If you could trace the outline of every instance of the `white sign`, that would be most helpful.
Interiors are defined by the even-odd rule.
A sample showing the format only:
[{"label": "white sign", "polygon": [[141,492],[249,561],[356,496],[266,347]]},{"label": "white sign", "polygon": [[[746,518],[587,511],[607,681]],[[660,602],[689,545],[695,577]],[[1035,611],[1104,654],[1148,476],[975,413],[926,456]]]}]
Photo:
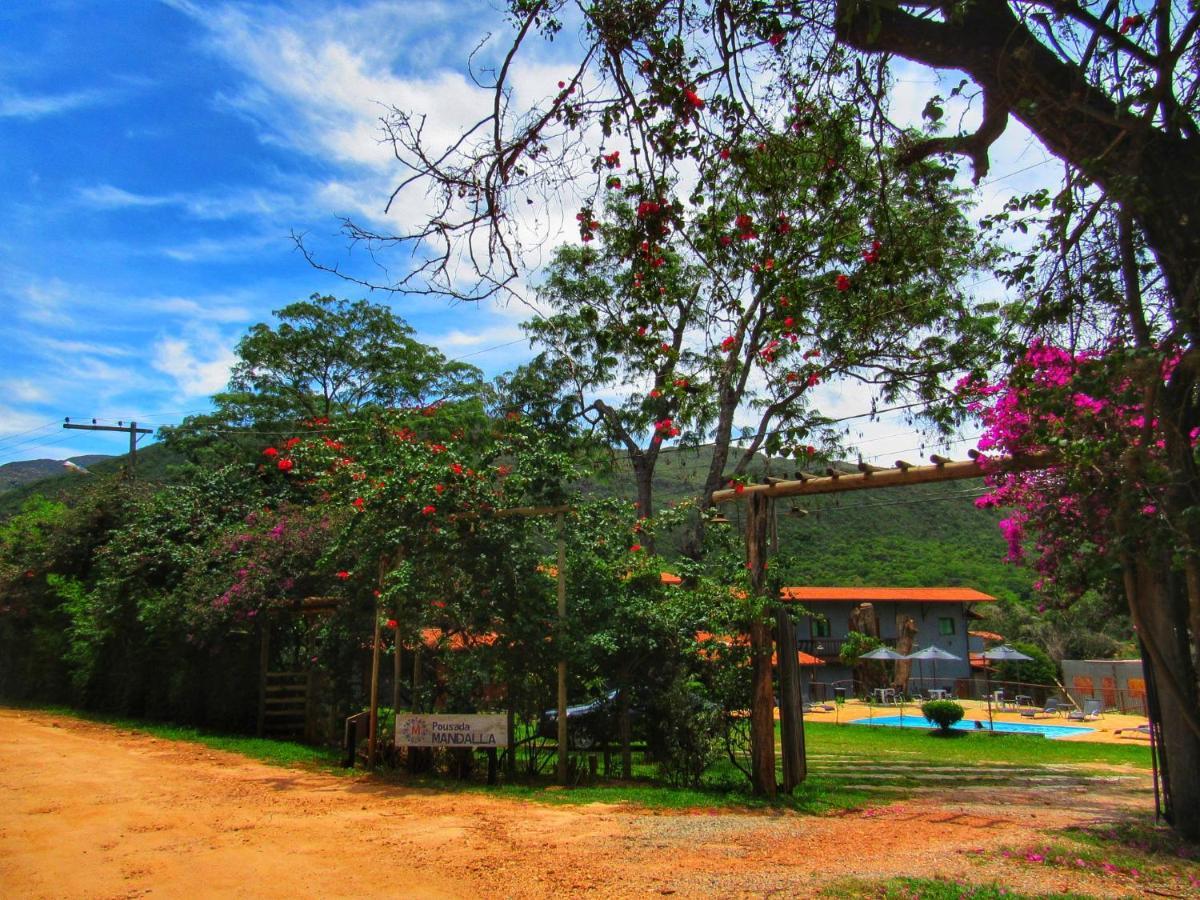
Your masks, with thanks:
[{"label": "white sign", "polygon": [[400,715],[396,716],[395,742],[397,746],[422,747],[457,747],[487,749],[508,746],[507,720],[505,715]]}]

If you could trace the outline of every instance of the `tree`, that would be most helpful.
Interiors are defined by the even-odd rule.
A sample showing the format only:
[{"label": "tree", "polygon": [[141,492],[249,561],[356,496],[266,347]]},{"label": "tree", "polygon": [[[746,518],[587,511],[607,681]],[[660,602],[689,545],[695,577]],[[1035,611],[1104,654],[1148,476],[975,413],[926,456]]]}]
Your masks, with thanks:
[{"label": "tree", "polygon": [[[678,436],[683,446],[711,443],[713,451],[696,498],[701,514],[711,505],[711,494],[731,477],[742,479],[757,454],[811,458],[833,429],[808,400],[814,386],[845,377],[871,385],[886,402],[907,393],[931,402],[944,397],[947,375],[968,367],[981,371],[996,344],[994,306],[976,304],[956,285],[988,259],[986,245],[977,246],[944,168],[921,163],[898,171],[859,139],[851,116],[814,105],[792,110],[780,132],[756,143],[733,142],[699,166],[699,178],[688,198],[649,200],[659,188],[633,175],[622,182],[619,152],[598,157],[611,187],[602,212],[585,206],[578,215],[583,245],[560,247],[538,291],[553,312],[533,320],[526,328],[546,350],[530,366],[560,373],[562,403],[596,422],[604,436],[629,455],[640,510],[651,515],[654,472],[667,444]],[[734,416],[752,410],[753,423],[739,428]],[[695,553],[700,541],[695,533],[686,545]]]},{"label": "tree", "polygon": [[[1003,385],[969,387],[987,427],[980,447],[1020,458],[1031,453],[1053,454],[1050,467],[1028,472],[995,472],[988,477],[993,491],[977,503],[1010,507],[1014,512],[1000,524],[1009,541],[1009,559],[1020,562],[1031,549],[1035,568],[1058,596],[1069,598],[1115,583],[1122,583],[1153,690],[1151,714],[1163,727],[1162,762],[1177,826],[1187,834],[1193,804],[1200,801],[1200,728],[1197,724],[1196,662],[1188,639],[1199,623],[1188,619],[1189,528],[1197,508],[1180,505],[1170,446],[1148,402],[1144,369],[1156,365],[1158,383],[1169,383],[1182,358],[1162,362],[1157,352],[1143,353],[1121,349],[1075,353],[1044,343],[1035,343]],[[1200,431],[1194,428],[1187,440],[1194,444]]]},{"label": "tree", "polygon": [[[179,426],[164,432],[168,442],[193,452],[216,437],[237,440],[235,431],[253,426],[261,429],[294,428],[304,420],[312,427],[367,410],[432,408],[439,404],[481,395],[481,374],[471,365],[449,361],[438,351],[412,338],[413,329],[385,306],[362,300],[352,302],[315,294],[274,312],[277,324],[258,323],[238,342],[236,363],[227,390],[213,396],[214,412],[188,418]],[[259,448],[263,442],[257,439],[237,446]]]},{"label": "tree", "polygon": [[[532,194],[580,188],[587,173],[569,164],[595,132],[636,149],[639,170],[658,177],[712,157],[723,145],[768,134],[784,108],[820,93],[836,94],[860,112],[861,127],[882,144],[899,142],[910,162],[941,154],[970,159],[977,180],[989,170],[989,148],[1015,117],[1067,165],[1067,186],[1055,197],[1054,248],[1019,268],[1030,278],[1031,326],[1077,335],[1080,322],[1114,323],[1117,342],[1156,357],[1128,374],[1146,395],[1146,411],[1166,449],[1163,463],[1172,476],[1161,502],[1179,537],[1171,566],[1133,554],[1121,571],[1129,606],[1151,636],[1147,662],[1165,692],[1175,682],[1181,719],[1200,742],[1197,666],[1153,649],[1154,634],[1180,634],[1192,660],[1200,655],[1200,515],[1200,475],[1189,434],[1200,422],[1200,207],[1200,12],[1193,3],[1064,0],[838,0],[784,7],[742,0],[697,4],[674,0],[655,4],[599,0],[575,10],[562,0],[513,0],[509,7],[515,33],[493,85],[493,112],[447,149],[425,147],[421,119],[394,109],[385,122],[397,153],[413,170],[401,188],[433,191],[441,206],[425,227],[404,235],[383,235],[349,225],[351,237],[376,244],[418,245],[423,261],[397,287],[420,281],[433,291],[480,296],[511,289],[521,258],[519,203]],[[967,74],[983,110],[975,132],[899,134],[886,118],[887,62],[895,56]],[[509,101],[514,61],[538,35],[551,40],[577,21],[580,41],[576,70],[542,101],[524,109]],[[1094,308],[1091,297],[1047,287],[1047,280],[1075,274],[1066,263],[1104,217],[1112,223],[1122,282],[1115,307]],[[1200,836],[1200,798],[1190,788],[1173,813],[1178,829],[1192,837]],[[489,248],[467,290],[451,264],[464,244]],[[1127,460],[1132,481],[1140,482],[1151,440]],[[1200,744],[1189,744],[1186,769],[1200,771]],[[926,107],[931,123],[941,122],[940,97]],[[1178,358],[1167,380],[1158,377],[1161,361]]]}]

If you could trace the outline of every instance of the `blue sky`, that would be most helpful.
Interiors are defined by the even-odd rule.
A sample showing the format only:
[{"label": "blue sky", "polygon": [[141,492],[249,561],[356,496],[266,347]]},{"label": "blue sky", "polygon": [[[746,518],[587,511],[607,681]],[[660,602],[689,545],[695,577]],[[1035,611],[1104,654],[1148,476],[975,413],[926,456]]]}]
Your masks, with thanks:
[{"label": "blue sky", "polygon": [[[62,418],[139,421],[155,427],[207,408],[207,397],[225,384],[235,342],[250,324],[268,319],[272,310],[316,292],[359,298],[365,290],[311,268],[293,246],[291,232],[306,232],[323,258],[357,267],[367,263],[361,252],[347,256],[337,217],[393,229],[420,211],[405,205],[390,222],[381,213],[398,174],[389,150],[378,143],[380,102],[430,112],[437,135],[452,136],[488,98],[467,80],[465,55],[488,30],[503,38],[508,28],[489,5],[418,0],[371,3],[223,3],[198,0],[9,0],[0,6],[0,322],[0,461],[124,450],[124,437],[61,431]],[[425,341],[494,375],[520,363],[529,353],[518,326],[528,309],[397,298],[392,302]],[[529,60],[517,83],[532,92],[567,74],[544,53],[570,51],[569,38]],[[1045,157],[1016,130],[1007,137],[992,171],[999,176]],[[899,84],[897,102],[918,111],[937,86],[933,73],[918,70]],[[833,389],[826,405],[837,416],[867,409],[866,397]],[[987,207],[1026,184],[1003,176],[980,200]]]},{"label": "blue sky", "polygon": [[[5,348],[0,373],[0,460],[122,450],[122,438],[61,431],[62,416],[167,423],[205,407],[207,396],[224,385],[236,338],[275,309],[317,291],[358,298],[364,290],[312,269],[293,247],[291,231],[307,232],[329,260],[345,259],[338,215],[378,225],[396,173],[387,151],[377,143],[379,102],[418,107],[427,102],[454,128],[481,100],[463,76],[464,49],[487,29],[505,28],[487,6],[468,11],[463,3],[295,4],[12,0],[0,6],[0,310],[0,340]],[[517,325],[526,311],[407,300],[396,305],[424,339],[495,374],[527,356]]]}]

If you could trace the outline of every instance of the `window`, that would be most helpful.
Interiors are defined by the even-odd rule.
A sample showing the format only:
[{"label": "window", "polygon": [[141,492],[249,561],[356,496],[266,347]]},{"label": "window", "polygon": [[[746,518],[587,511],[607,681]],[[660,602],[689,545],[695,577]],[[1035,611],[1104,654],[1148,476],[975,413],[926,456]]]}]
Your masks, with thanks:
[{"label": "window", "polygon": [[831,633],[830,625],[827,619],[814,618],[811,619],[811,636],[814,638],[829,637]]},{"label": "window", "polygon": [[943,636],[951,636],[955,634],[955,620],[951,617],[939,617],[938,622],[938,626],[939,634]]}]

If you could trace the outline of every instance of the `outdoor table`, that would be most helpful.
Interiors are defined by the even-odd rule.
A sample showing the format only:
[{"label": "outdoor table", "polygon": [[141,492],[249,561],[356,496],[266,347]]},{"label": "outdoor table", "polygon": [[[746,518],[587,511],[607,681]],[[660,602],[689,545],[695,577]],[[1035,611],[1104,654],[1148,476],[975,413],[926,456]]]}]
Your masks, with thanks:
[{"label": "outdoor table", "polygon": [[895,691],[891,688],[876,688],[873,692],[876,701],[882,704],[894,703],[895,698]]},{"label": "outdoor table", "polygon": [[936,688],[932,688],[928,690],[928,692],[931,699],[940,700],[945,699],[948,692],[948,689]]},{"label": "outdoor table", "polygon": [[1032,696],[1028,695],[1021,695],[1019,694],[1015,696],[1015,703],[1018,707],[1025,706],[1033,706],[1033,701]]}]

